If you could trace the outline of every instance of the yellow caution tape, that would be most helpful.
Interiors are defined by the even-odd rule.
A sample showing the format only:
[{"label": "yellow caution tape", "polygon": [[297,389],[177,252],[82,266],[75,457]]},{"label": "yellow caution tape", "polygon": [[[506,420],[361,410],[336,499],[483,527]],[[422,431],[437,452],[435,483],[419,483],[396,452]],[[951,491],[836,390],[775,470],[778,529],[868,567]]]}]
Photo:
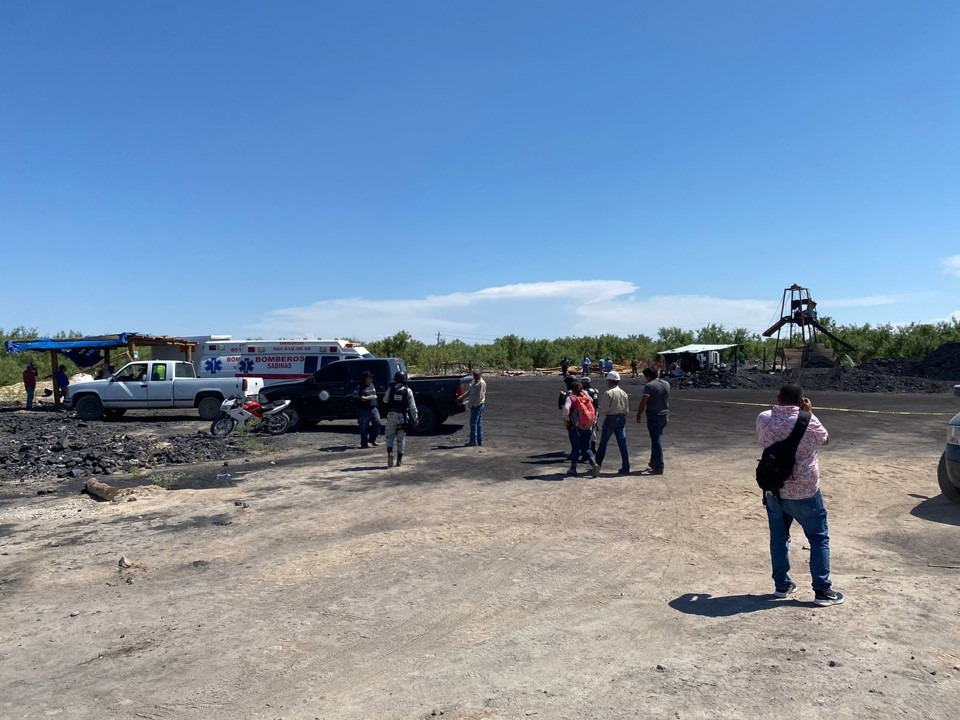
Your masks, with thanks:
[{"label": "yellow caution tape", "polygon": [[[866,409],[841,408],[814,406],[814,412],[822,411],[843,412],[885,415],[916,416],[945,417],[951,417],[957,413],[950,412],[925,412],[903,411],[874,410]],[[773,406],[769,403],[758,403],[742,402],[722,400],[711,400],[679,397],[675,393],[670,400],[683,400],[691,402],[762,407],[769,408]]]}]

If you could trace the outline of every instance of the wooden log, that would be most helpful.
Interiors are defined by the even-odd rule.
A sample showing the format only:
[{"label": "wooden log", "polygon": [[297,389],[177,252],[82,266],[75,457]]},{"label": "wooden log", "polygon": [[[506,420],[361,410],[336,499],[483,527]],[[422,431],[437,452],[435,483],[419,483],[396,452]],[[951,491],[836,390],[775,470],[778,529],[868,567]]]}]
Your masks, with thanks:
[{"label": "wooden log", "polygon": [[113,501],[118,493],[119,489],[97,480],[93,478],[90,478],[86,481],[85,488],[88,493],[107,501]]}]

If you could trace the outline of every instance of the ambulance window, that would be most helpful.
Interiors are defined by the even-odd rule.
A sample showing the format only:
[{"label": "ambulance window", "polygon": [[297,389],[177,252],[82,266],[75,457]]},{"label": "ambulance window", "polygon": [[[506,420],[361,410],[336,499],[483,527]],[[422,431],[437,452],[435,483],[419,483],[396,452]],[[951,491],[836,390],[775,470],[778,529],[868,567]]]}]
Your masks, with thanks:
[{"label": "ambulance window", "polygon": [[325,367],[331,363],[339,360],[338,356],[334,354],[324,355],[321,359],[320,367]]},{"label": "ambulance window", "polygon": [[309,374],[313,374],[318,368],[318,363],[319,357],[314,355],[310,356],[306,356],[304,363],[304,373]]}]

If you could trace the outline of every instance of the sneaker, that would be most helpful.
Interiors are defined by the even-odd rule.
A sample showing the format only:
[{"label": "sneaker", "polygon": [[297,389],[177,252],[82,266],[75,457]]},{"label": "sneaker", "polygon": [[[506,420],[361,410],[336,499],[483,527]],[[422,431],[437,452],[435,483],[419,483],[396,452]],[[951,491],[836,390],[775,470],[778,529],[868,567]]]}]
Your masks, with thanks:
[{"label": "sneaker", "polygon": [[467,447],[476,447],[478,443],[474,442],[468,442],[464,444]]},{"label": "sneaker", "polygon": [[595,462],[591,464],[592,472],[592,476],[595,478],[599,477],[600,473],[600,465]]},{"label": "sneaker", "polygon": [[781,599],[786,598],[793,594],[797,591],[797,585],[791,582],[787,587],[783,588],[777,588],[774,593],[774,597]]},{"label": "sneaker", "polygon": [[375,441],[370,441],[370,446],[375,447],[379,446],[377,445],[379,444]]},{"label": "sneaker", "polygon": [[838,591],[830,590],[824,591],[815,591],[815,605],[825,607],[825,606],[838,605],[844,603],[844,595]]},{"label": "sneaker", "polygon": [[621,468],[617,470],[617,474],[620,475],[628,475],[630,474],[630,470],[625,468]]},{"label": "sneaker", "polygon": [[395,458],[393,453],[388,453],[388,467],[394,467],[395,465]]},{"label": "sneaker", "polygon": [[573,464],[569,467],[568,471],[568,475],[572,475],[574,476],[578,475],[577,464]]}]

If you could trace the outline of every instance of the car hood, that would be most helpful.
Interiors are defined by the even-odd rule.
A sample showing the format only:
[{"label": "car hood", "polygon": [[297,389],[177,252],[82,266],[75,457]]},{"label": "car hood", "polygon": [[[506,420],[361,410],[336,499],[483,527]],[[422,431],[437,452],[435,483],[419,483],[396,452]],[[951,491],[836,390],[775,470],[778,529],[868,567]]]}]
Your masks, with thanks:
[{"label": "car hood", "polygon": [[68,390],[72,393],[82,390],[91,390],[104,387],[110,384],[110,380],[106,379],[98,379],[100,380],[95,380],[78,383],[72,383],[68,386]]},{"label": "car hood", "polygon": [[291,380],[272,383],[268,386],[264,387],[260,392],[268,397],[270,397],[275,394],[282,394],[290,390],[302,388],[308,384],[307,381],[301,380]]}]

